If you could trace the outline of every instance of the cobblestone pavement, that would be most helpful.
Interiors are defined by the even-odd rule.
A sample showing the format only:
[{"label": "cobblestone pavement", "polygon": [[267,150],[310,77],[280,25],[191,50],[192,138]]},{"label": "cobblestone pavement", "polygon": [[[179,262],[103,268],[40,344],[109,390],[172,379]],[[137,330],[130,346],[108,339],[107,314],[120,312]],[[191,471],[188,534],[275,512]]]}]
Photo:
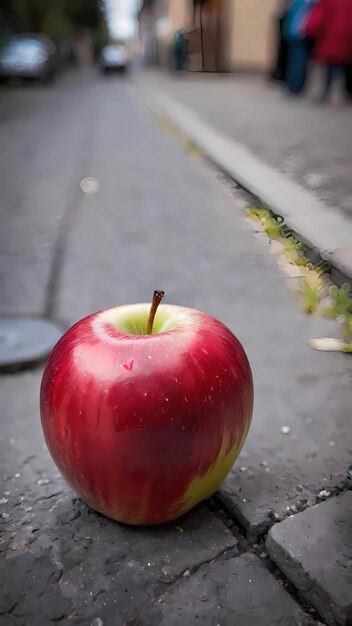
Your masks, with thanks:
[{"label": "cobblestone pavement", "polygon": [[[244,217],[244,200],[238,192],[229,193],[204,162],[187,154],[182,145],[145,108],[142,95],[134,81],[88,74],[65,76],[50,89],[15,90],[0,102],[0,132],[9,147],[0,157],[2,201],[1,313],[44,313],[66,327],[88,313],[111,305],[148,300],[154,288],[165,288],[168,301],[209,311],[233,329],[245,346],[253,368],[256,398],[254,420],[246,446],[219,495],[178,521],[159,528],[131,528],[112,522],[91,510],[63,483],[45,447],[39,423],[38,397],[42,368],[0,377],[0,582],[0,625],[46,625],[53,622],[97,626],[131,624],[194,625],[261,625],[351,624],[351,607],[344,591],[350,583],[347,512],[350,502],[351,451],[350,447],[351,361],[348,356],[311,352],[307,339],[335,331],[326,319],[304,317],[278,269],[265,239],[256,237]],[[96,195],[83,195],[79,183],[84,176],[97,176],[102,186]],[[308,547],[314,559],[301,558]],[[344,579],[340,590],[336,590],[336,578]],[[266,531],[276,522],[266,540]]]},{"label": "cobblestone pavement", "polygon": [[266,78],[236,75],[198,75],[186,74],[175,79],[166,74],[151,72],[147,74],[146,85],[161,88],[189,106],[218,130],[249,148],[268,165],[274,166],[298,182],[330,206],[352,217],[352,185],[350,173],[352,166],[352,106],[345,104],[316,105],[311,92],[316,90],[320,79],[318,69],[313,74],[313,89],[308,89],[308,94],[300,98],[289,97],[281,86],[273,85]]}]

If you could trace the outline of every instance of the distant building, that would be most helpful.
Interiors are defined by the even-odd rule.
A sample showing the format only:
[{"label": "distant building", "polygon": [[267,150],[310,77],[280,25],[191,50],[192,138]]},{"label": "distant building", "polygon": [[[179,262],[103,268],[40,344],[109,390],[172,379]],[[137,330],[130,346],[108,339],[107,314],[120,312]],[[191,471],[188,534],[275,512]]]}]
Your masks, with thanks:
[{"label": "distant building", "polygon": [[145,0],[140,11],[140,31],[148,40],[154,56],[161,63],[166,63],[173,37],[176,31],[181,29],[186,33],[189,53],[189,70],[194,71],[267,71],[272,61],[272,55],[274,31],[274,21],[280,0]]}]

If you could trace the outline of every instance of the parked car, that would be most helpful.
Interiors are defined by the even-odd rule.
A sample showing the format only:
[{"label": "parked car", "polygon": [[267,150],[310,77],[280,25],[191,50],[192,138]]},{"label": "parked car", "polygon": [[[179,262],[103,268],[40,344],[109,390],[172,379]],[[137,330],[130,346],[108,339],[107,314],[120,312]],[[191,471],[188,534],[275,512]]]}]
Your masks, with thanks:
[{"label": "parked car", "polygon": [[54,76],[57,66],[56,46],[48,37],[34,34],[24,34],[10,37],[0,51],[0,77],[7,79],[25,79],[27,78],[48,81]]},{"label": "parked car", "polygon": [[101,70],[105,73],[112,71],[127,71],[129,62],[129,56],[127,48],[123,45],[108,45],[102,49],[98,60]]}]

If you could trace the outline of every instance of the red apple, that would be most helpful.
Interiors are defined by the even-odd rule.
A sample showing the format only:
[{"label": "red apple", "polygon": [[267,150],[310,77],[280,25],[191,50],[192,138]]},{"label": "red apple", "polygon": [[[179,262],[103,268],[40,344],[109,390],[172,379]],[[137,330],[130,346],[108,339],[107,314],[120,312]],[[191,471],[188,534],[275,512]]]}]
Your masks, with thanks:
[{"label": "red apple", "polygon": [[150,304],[138,304],[113,308],[90,315],[69,329],[53,350],[45,369],[41,389],[41,419],[47,445],[57,466],[72,488],[94,509],[116,520],[131,524],[156,524],[175,519],[216,491],[230,470],[244,443],[250,426],[253,406],[253,387],[251,371],[245,352],[236,337],[223,324],[203,312],[172,305],[160,305],[156,315],[152,334],[146,334]]}]

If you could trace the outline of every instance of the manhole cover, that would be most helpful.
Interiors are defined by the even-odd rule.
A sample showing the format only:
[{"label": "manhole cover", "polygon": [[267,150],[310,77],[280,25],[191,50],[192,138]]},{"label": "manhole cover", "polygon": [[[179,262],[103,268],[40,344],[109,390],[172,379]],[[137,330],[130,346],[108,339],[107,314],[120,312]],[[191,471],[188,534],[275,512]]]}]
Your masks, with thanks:
[{"label": "manhole cover", "polygon": [[0,317],[0,369],[24,366],[43,359],[48,355],[63,333],[61,329],[50,321],[38,318],[24,317],[17,316],[11,317]]}]

